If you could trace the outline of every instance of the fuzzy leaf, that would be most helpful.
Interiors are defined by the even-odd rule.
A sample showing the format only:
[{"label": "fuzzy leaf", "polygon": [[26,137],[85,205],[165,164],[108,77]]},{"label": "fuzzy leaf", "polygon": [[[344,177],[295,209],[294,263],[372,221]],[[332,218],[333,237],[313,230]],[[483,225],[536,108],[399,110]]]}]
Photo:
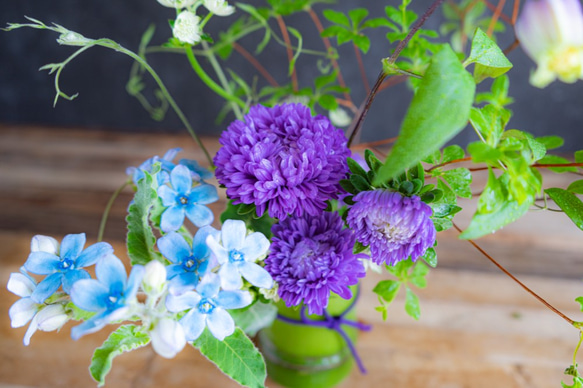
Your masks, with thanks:
[{"label": "fuzzy leaf", "polygon": [[494,41],[485,33],[481,29],[477,28],[474,35],[472,42],[470,55],[464,64],[475,63],[474,74],[474,78],[477,84],[488,77],[495,78],[505,73],[512,68],[512,64],[506,57],[502,51]]}]

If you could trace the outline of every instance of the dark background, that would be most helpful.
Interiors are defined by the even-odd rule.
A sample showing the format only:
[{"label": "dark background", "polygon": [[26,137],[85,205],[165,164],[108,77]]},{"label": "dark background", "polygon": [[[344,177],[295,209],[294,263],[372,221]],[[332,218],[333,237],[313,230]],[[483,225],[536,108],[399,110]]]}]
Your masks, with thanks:
[{"label": "dark background", "polygon": [[[130,58],[105,48],[93,48],[73,60],[65,69],[61,77],[61,89],[69,95],[79,93],[79,97],[73,101],[60,100],[54,109],[52,105],[55,93],[53,76],[37,69],[47,63],[60,62],[74,52],[74,47],[59,46],[56,42],[57,34],[49,31],[20,29],[10,32],[0,32],[0,123],[44,125],[51,127],[72,127],[130,131],[185,131],[176,115],[170,109],[162,122],[154,121],[135,99],[126,93],[125,88],[132,62]],[[152,43],[161,44],[172,35],[168,22],[174,16],[174,10],[159,5],[155,0],[83,0],[22,0],[0,2],[0,26],[12,22],[25,22],[24,15],[39,19],[46,23],[54,22],[91,38],[107,37],[136,52],[142,34],[152,22],[158,27]],[[558,134],[566,138],[566,144],[560,151],[583,149],[583,82],[568,85],[556,81],[543,91],[528,84],[528,77],[535,64],[518,48],[508,55],[515,67],[510,71],[510,94],[517,101],[509,107],[515,111],[508,127],[529,131],[538,135]],[[232,114],[220,125],[214,121],[224,102],[199,81],[183,55],[162,53],[149,55],[148,59],[164,81],[197,132],[204,134],[218,134],[233,118]],[[412,93],[403,83],[381,93],[375,101],[365,124],[362,141],[378,140],[396,135]],[[353,89],[352,97],[357,105],[365,98],[365,92],[351,45],[340,46],[342,74]],[[384,38],[384,30],[372,35],[372,46],[365,59],[369,82],[373,82],[380,69],[380,59],[389,55],[391,47]],[[287,58],[282,47],[274,45],[257,57],[279,81],[284,82],[287,66]],[[287,23],[303,32],[305,47],[322,50],[323,45],[308,15],[303,13],[286,18]],[[384,15],[384,6],[401,2],[370,0],[351,1],[341,0],[336,8],[342,10],[360,6],[370,8],[372,16]],[[303,56],[298,63],[300,86],[312,85],[311,80],[319,74],[310,56]],[[250,80],[256,72],[240,55],[234,52],[226,67],[231,68]],[[226,18],[214,17],[209,24],[211,34],[216,36],[217,31],[237,19],[236,14]],[[263,36],[259,33],[242,42],[252,53],[255,45]],[[431,2],[427,0],[414,0],[412,8],[421,14]],[[477,139],[472,130],[467,129],[456,139],[463,143]],[[510,29],[499,41],[501,47],[507,47],[514,39]],[[428,28],[435,28],[443,17],[439,10],[427,23]],[[255,0],[248,3],[263,5],[263,1]],[[511,1],[505,13],[511,14]],[[319,5],[315,9],[320,12],[325,6]],[[259,86],[266,83],[258,77]],[[150,86],[154,85],[146,74]]]}]

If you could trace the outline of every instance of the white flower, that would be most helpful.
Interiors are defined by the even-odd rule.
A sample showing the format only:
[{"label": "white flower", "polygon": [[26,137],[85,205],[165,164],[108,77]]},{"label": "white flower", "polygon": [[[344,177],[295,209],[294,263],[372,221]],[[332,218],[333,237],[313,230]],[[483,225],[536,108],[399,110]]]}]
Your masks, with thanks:
[{"label": "white flower", "polygon": [[583,77],[583,14],[579,0],[530,0],[526,2],[516,25],[516,34],[525,52],[537,63],[537,69],[531,76],[530,83],[541,88],[546,86],[557,78],[564,82],[571,83]]},{"label": "white flower", "polygon": [[329,116],[330,120],[334,126],[339,127],[343,127],[347,126],[351,123],[352,119],[351,118],[345,110],[339,107],[329,112]]},{"label": "white flower", "polygon": [[201,40],[201,33],[199,24],[200,18],[191,12],[185,10],[180,13],[175,21],[173,30],[173,34],[179,41],[193,45]]},{"label": "white flower", "polygon": [[194,4],[197,0],[157,0],[160,4],[166,7],[180,9],[188,7]]},{"label": "white flower", "polygon": [[150,336],[153,348],[161,356],[165,358],[172,358],[183,349],[186,344],[186,340],[183,327],[177,322],[169,318],[162,318],[157,323],[152,331],[150,331]]},{"label": "white flower", "polygon": [[203,5],[211,12],[219,16],[229,16],[235,12],[235,8],[227,3],[227,1],[223,0],[203,0]]},{"label": "white flower", "polygon": [[155,260],[148,263],[145,267],[145,272],[144,276],[142,280],[142,287],[145,293],[149,296],[155,298],[161,295],[164,291],[166,287],[166,278],[167,274],[165,266],[157,260]]},{"label": "white flower", "polygon": [[55,238],[47,236],[41,235],[35,235],[31,241],[31,252],[38,252],[38,251],[50,253],[58,256],[59,248],[59,242]]}]

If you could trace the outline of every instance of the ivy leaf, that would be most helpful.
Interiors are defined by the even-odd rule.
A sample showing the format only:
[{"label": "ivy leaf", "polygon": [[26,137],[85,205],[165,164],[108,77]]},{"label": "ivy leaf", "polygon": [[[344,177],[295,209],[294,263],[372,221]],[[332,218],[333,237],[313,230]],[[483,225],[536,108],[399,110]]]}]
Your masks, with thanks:
[{"label": "ivy leaf", "polygon": [[127,238],[127,249],[132,265],[136,264],[140,264],[144,265],[153,260],[162,260],[160,254],[154,251],[154,247],[156,240],[149,221],[150,211],[158,199],[158,195],[156,190],[155,177],[160,168],[159,164],[153,167],[152,175],[144,171],[144,178],[137,183],[137,191],[134,196],[134,201],[129,205],[128,214],[126,218],[128,231]]},{"label": "ivy leaf", "polygon": [[485,33],[479,28],[477,28],[472,39],[471,51],[469,56],[464,65],[475,63],[474,74],[474,78],[477,84],[488,77],[495,78],[505,73],[513,67],[512,63],[506,57],[502,51],[494,41]]},{"label": "ivy leaf", "polygon": [[382,280],[374,287],[373,291],[382,298],[385,302],[391,303],[397,295],[402,283],[398,280]]},{"label": "ivy leaf", "polygon": [[575,224],[579,229],[583,230],[583,202],[574,194],[568,191],[558,188],[550,188],[545,190],[545,193],[549,195],[553,200],[565,213]]},{"label": "ivy leaf", "polygon": [[405,312],[409,315],[416,320],[419,320],[420,316],[420,307],[418,298],[412,291],[409,287],[406,287]]},{"label": "ivy leaf", "polygon": [[264,360],[261,354],[250,339],[248,338],[240,328],[236,328],[234,333],[221,341],[217,339],[206,328],[201,335],[193,344],[203,355],[217,366],[221,371],[241,385],[252,388],[265,388],[266,368]]},{"label": "ivy leaf", "polygon": [[392,178],[440,148],[445,143],[464,128],[468,121],[471,106],[474,98],[475,84],[470,76],[462,66],[450,46],[446,45],[432,59],[431,63],[419,85],[416,93],[408,110],[398,139],[392,151],[379,171],[373,184],[378,184]]},{"label": "ivy leaf", "polygon": [[93,355],[89,369],[92,377],[98,382],[99,388],[105,384],[105,378],[111,369],[113,360],[117,356],[125,352],[128,352],[147,345],[150,341],[150,337],[147,333],[141,332],[139,327],[135,325],[123,325],[113,332],[105,341],[102,346],[96,349]]},{"label": "ivy leaf", "polygon": [[258,331],[266,327],[270,326],[277,316],[277,307],[271,303],[263,303],[258,301],[248,308],[234,310],[230,310],[229,312],[238,327],[242,329],[248,336],[255,336]]}]

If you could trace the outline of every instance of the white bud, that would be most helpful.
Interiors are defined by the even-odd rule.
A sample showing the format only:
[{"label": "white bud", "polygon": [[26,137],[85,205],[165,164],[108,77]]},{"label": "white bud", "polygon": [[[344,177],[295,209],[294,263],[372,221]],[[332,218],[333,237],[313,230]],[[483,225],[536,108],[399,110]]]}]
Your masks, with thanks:
[{"label": "white bud", "polygon": [[180,9],[193,5],[197,0],[157,0],[160,4],[166,7]]},{"label": "white bud", "polygon": [[9,278],[7,285],[7,289],[11,292],[21,297],[29,297],[34,291],[36,287],[36,284],[32,278],[22,273],[12,273]]},{"label": "white bud", "polygon": [[152,297],[156,297],[162,294],[166,286],[166,280],[167,274],[165,266],[157,260],[153,260],[145,266],[145,271],[144,276],[142,280],[142,287],[145,293]]},{"label": "white bud", "polygon": [[162,318],[157,323],[153,330],[150,332],[151,342],[154,349],[159,355],[165,358],[172,358],[183,349],[186,344],[186,340],[184,330],[180,324],[180,323],[168,318]]},{"label": "white bud", "polygon": [[178,39],[179,41],[193,45],[201,40],[201,33],[199,24],[200,18],[191,12],[186,10],[180,13],[176,19],[174,24],[173,33],[174,37]]},{"label": "white bud", "polygon": [[64,307],[62,304],[54,304],[45,307],[38,312],[37,317],[37,321],[38,329],[44,331],[53,331],[61,328],[69,319]]},{"label": "white bud", "polygon": [[31,252],[38,252],[38,251],[50,253],[57,255],[59,251],[59,242],[52,237],[41,235],[35,235],[31,241]]},{"label": "white bud", "polygon": [[351,118],[344,109],[338,107],[338,108],[329,112],[329,116],[330,120],[334,126],[340,127],[344,127],[349,125],[350,124],[352,120]]},{"label": "white bud", "polygon": [[232,14],[235,12],[235,8],[227,3],[227,1],[223,0],[204,0],[203,5],[211,12],[219,16],[227,16]]}]

